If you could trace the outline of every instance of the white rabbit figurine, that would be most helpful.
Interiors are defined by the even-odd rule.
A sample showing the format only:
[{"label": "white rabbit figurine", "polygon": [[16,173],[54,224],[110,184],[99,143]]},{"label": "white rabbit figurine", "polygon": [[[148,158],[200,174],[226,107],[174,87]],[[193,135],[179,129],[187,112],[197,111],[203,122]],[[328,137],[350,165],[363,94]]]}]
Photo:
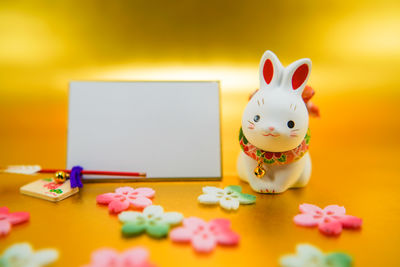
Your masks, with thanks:
[{"label": "white rabbit figurine", "polygon": [[248,182],[253,190],[262,193],[278,193],[283,192],[290,188],[306,186],[311,174],[311,160],[308,152],[308,145],[310,137],[308,129],[309,117],[307,107],[302,97],[303,92],[310,74],[311,66],[310,59],[299,59],[285,68],[280,62],[276,55],[270,51],[266,51],[262,57],[259,70],[260,88],[251,98],[244,111],[239,139],[242,150],[239,156],[237,164],[238,174],[241,179]]}]

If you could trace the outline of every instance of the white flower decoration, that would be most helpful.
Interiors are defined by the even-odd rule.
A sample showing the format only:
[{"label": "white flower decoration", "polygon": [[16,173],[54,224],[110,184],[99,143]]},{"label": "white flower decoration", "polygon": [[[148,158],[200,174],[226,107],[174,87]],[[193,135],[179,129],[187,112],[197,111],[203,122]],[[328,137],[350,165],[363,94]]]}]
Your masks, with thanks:
[{"label": "white flower decoration", "polygon": [[182,213],[174,212],[165,212],[161,206],[155,205],[151,205],[144,208],[143,212],[127,211],[120,213],[118,217],[120,221],[124,224],[122,228],[122,233],[126,236],[132,236],[140,234],[145,231],[151,236],[158,238],[166,236],[170,230],[170,226],[178,224],[182,221],[183,217]]},{"label": "white flower decoration", "polygon": [[15,244],[7,249],[0,258],[0,266],[11,267],[39,267],[47,265],[54,262],[58,259],[58,251],[54,249],[44,249],[34,252],[30,244],[28,243],[19,243]]},{"label": "white flower decoration", "polygon": [[4,172],[9,173],[22,174],[31,175],[36,173],[40,171],[41,170],[41,166],[37,165],[9,165],[4,171]]},{"label": "white flower decoration", "polygon": [[252,204],[256,202],[256,197],[252,195],[248,194],[241,193],[242,190],[240,186],[236,185],[231,185],[222,189],[215,187],[207,186],[202,188],[203,194],[198,197],[198,201],[203,204],[220,204],[220,206],[227,210],[237,210],[240,204]]},{"label": "white flower decoration", "polygon": [[324,255],[320,250],[313,246],[306,244],[302,244],[297,246],[296,251],[297,249],[297,254],[295,255],[288,255],[281,258],[280,262],[281,266],[288,267],[295,267],[293,266],[303,267],[307,266],[312,267],[325,266],[323,265],[324,259]]},{"label": "white flower decoration", "polygon": [[280,258],[280,265],[283,267],[346,267],[350,267],[352,264],[352,258],[348,254],[340,252],[333,252],[326,254],[317,248],[311,245],[307,244],[300,244],[296,246],[297,254],[291,255],[286,255]]}]

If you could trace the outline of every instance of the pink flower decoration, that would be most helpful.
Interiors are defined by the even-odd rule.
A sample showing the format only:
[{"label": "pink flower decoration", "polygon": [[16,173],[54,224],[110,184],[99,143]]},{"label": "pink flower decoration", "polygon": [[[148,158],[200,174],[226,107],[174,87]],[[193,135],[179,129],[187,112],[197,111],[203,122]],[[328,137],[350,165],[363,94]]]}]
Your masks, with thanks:
[{"label": "pink flower decoration", "polygon": [[154,189],[148,188],[140,188],[134,189],[131,187],[121,187],[116,189],[115,193],[107,193],[97,196],[96,200],[98,204],[108,205],[110,212],[115,213],[119,213],[122,211],[126,210],[131,206],[138,209],[142,209],[152,204],[152,200],[150,198],[154,197],[155,193]]},{"label": "pink flower decoration", "polygon": [[48,189],[56,189],[64,184],[60,184],[53,182],[49,182],[51,183],[48,183],[42,186]]},{"label": "pink flower decoration", "polygon": [[179,227],[174,229],[170,232],[170,237],[172,241],[177,242],[191,242],[194,249],[198,252],[203,252],[205,253],[210,252],[214,249],[217,244],[222,245],[230,246],[237,245],[240,239],[239,235],[232,231],[230,227],[230,221],[226,219],[216,219],[212,220],[208,223],[199,218],[194,217],[190,217],[183,220],[183,227]]},{"label": "pink flower decoration", "polygon": [[301,214],[299,214],[294,217],[294,221],[297,225],[309,227],[313,227],[317,226],[322,233],[326,235],[340,235],[343,228],[352,229],[357,229],[361,227],[362,223],[362,219],[354,216],[346,215],[346,211],[345,208],[337,205],[330,205],[322,209],[317,206],[310,204],[301,204],[299,207]]},{"label": "pink flower decoration", "polygon": [[6,207],[0,207],[0,237],[4,236],[10,232],[12,224],[13,225],[15,225],[28,221],[31,215],[27,212],[16,212],[10,213],[8,208]]},{"label": "pink flower decoration", "polygon": [[91,264],[82,266],[83,267],[156,267],[148,261],[149,255],[148,251],[145,248],[137,247],[124,251],[123,253],[119,253],[115,250],[106,248],[97,250],[98,251],[93,252],[91,259]]}]

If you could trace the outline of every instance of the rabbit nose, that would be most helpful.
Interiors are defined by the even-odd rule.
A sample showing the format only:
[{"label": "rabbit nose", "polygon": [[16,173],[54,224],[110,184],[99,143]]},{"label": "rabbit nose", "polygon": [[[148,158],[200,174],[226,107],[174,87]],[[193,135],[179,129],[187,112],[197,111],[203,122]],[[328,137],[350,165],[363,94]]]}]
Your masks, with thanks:
[{"label": "rabbit nose", "polygon": [[271,132],[272,131],[275,129],[273,126],[269,126],[268,128]]}]

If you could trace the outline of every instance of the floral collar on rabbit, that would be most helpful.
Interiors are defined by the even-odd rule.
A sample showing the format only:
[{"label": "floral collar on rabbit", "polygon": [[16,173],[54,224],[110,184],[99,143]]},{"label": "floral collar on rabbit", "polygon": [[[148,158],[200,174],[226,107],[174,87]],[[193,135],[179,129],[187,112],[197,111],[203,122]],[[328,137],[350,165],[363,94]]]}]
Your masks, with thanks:
[{"label": "floral collar on rabbit", "polygon": [[254,171],[255,175],[260,178],[264,176],[265,171],[262,167],[263,163],[270,165],[282,165],[291,163],[299,159],[308,151],[310,139],[310,130],[308,129],[307,133],[301,144],[297,147],[291,150],[283,152],[271,152],[262,150],[251,144],[244,135],[242,128],[240,128],[239,139],[240,145],[245,154],[252,158],[258,162],[256,169]]}]

